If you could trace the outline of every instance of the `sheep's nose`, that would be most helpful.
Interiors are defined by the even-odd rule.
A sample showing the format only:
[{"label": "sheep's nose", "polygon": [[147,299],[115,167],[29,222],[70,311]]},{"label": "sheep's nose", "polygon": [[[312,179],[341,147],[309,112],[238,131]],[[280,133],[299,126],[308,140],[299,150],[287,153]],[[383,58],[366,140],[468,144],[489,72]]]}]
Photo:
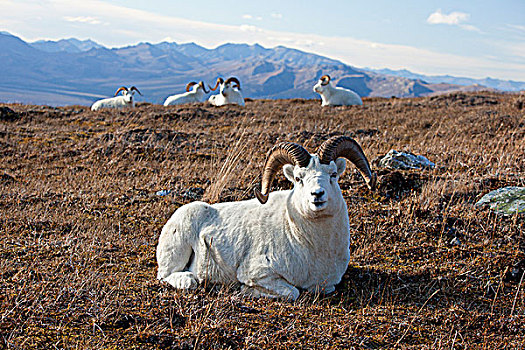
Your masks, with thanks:
[{"label": "sheep's nose", "polygon": [[325,193],[326,192],[322,189],[318,189],[316,190],[311,192],[311,195],[317,198],[318,198],[322,197]]}]

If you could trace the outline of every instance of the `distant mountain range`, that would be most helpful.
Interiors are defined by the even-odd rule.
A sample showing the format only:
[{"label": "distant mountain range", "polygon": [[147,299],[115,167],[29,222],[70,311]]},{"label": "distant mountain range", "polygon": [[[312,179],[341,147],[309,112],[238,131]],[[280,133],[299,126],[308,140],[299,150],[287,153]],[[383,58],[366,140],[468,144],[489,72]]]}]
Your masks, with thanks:
[{"label": "distant mountain range", "polygon": [[56,41],[46,41],[42,40],[30,43],[31,46],[46,52],[63,52],[76,53],[90,50],[93,48],[97,49],[104,47],[91,40],[87,40],[81,41],[74,38],[69,39],[63,39]]},{"label": "distant mountain range", "polygon": [[81,104],[88,105],[99,98],[111,96],[119,86],[137,86],[145,96],[138,99],[159,104],[169,95],[182,92],[187,82],[203,80],[212,86],[217,77],[235,76],[240,79],[244,96],[252,98],[320,98],[311,89],[322,74],[330,74],[337,85],[352,89],[362,96],[407,97],[422,96],[460,90],[485,90],[489,88],[476,84],[464,86],[456,83],[434,83],[417,77],[413,78],[400,76],[393,71],[388,74],[355,68],[333,59],[280,46],[270,49],[258,45],[236,44],[226,44],[210,50],[193,43],[181,44],[164,42],[156,44],[144,43],[126,47],[109,49],[89,40],[65,39],[57,41],[40,41],[28,43],[6,32],[0,32],[0,102],[14,102],[55,105]]},{"label": "distant mountain range", "polygon": [[401,70],[381,69],[364,68],[365,70],[387,75],[395,76],[425,81],[429,83],[443,83],[461,85],[480,85],[503,91],[518,91],[525,90],[525,82],[495,79],[491,78],[477,79],[462,77],[456,77],[448,75],[440,75],[432,76],[419,74],[411,72],[405,69]]}]

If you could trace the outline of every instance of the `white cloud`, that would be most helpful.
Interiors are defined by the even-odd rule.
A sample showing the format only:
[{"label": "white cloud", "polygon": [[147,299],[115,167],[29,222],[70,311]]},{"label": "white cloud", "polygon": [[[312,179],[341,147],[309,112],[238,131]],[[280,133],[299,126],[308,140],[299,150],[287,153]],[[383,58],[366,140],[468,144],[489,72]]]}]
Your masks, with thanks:
[{"label": "white cloud", "polygon": [[95,25],[103,23],[101,21],[95,18],[91,17],[78,16],[78,17],[65,16],[64,19],[69,22],[73,22],[86,23]]},{"label": "white cloud", "polygon": [[[525,25],[511,24],[505,24],[505,25],[497,27],[498,31],[502,32],[501,34],[504,38],[504,39],[508,44],[519,48],[520,47],[525,51]],[[500,40],[501,43],[503,40]]]},{"label": "white cloud", "polygon": [[243,24],[244,25],[239,26],[240,30],[246,32],[262,32],[262,29],[261,29],[257,27],[256,26]]},{"label": "white cloud", "polygon": [[440,24],[457,25],[462,22],[466,21],[470,18],[470,14],[459,12],[453,12],[447,15],[442,13],[440,8],[438,10],[430,15],[427,19],[427,23],[432,24]]},{"label": "white cloud", "polygon": [[479,32],[481,33],[481,30],[473,25],[469,24],[463,23],[469,20],[470,14],[462,12],[458,12],[454,11],[449,14],[445,14],[441,12],[441,9],[438,9],[427,18],[427,23],[432,24],[440,24],[455,25],[465,30]]},{"label": "white cloud", "polygon": [[261,21],[262,19],[262,17],[260,16],[254,16],[249,14],[245,14],[241,16],[243,17],[241,18],[249,20],[254,20]]},{"label": "white cloud", "polygon": [[459,24],[459,27],[465,30],[479,32],[477,33],[482,33],[482,31],[478,28],[472,25],[466,24]]},{"label": "white cloud", "polygon": [[272,13],[271,16],[272,18],[277,19],[282,19],[283,17],[284,16],[280,13]]},{"label": "white cloud", "polygon": [[507,24],[507,27],[511,29],[516,32],[525,33],[525,25],[519,25],[511,24]]}]

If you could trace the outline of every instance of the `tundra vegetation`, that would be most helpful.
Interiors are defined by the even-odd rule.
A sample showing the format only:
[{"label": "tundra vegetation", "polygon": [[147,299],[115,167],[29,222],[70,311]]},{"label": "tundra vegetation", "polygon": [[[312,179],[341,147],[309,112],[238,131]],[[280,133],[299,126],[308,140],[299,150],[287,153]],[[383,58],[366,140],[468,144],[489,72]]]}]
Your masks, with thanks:
[{"label": "tundra vegetation", "polygon": [[[525,115],[523,95],[484,93],[462,93],[411,99],[365,98],[363,106],[322,108],[317,100],[249,100],[245,107],[233,106],[217,108],[207,104],[164,107],[140,103],[134,110],[109,109],[95,112],[84,106],[59,107],[15,105],[0,105],[0,347],[11,349],[88,348],[158,349],[233,348],[389,349],[394,348],[517,349],[525,344],[525,227],[523,215],[503,216],[473,206],[485,193],[504,186],[525,186]],[[374,193],[366,189],[360,174],[349,167],[339,184],[348,207],[351,241],[349,266],[335,292],[327,296],[304,292],[294,301],[243,298],[237,288],[206,283],[191,291],[178,291],[156,279],[155,249],[163,225],[178,206],[197,200],[216,202],[251,198],[259,182],[266,151],[280,141],[291,141],[315,150],[324,140],[337,135],[352,136],[363,148],[379,178]],[[436,164],[433,169],[396,170],[379,168],[373,160],[393,149],[423,155]],[[279,173],[272,188],[290,188],[291,184]],[[156,191],[171,190],[168,195],[158,196]]]}]

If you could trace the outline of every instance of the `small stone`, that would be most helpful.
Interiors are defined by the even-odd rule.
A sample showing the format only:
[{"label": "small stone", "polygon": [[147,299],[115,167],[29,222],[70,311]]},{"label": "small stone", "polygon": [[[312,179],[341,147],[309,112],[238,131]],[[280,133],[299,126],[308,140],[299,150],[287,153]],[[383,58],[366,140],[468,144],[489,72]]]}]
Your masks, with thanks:
[{"label": "small stone", "polygon": [[161,191],[157,191],[156,194],[158,196],[165,196],[171,193],[171,190],[159,190]]},{"label": "small stone", "polygon": [[406,152],[402,152],[394,150],[390,150],[384,157],[379,160],[379,166],[384,168],[399,169],[405,170],[414,169],[433,169],[436,165],[425,157]]},{"label": "small stone", "polygon": [[490,192],[482,197],[475,205],[477,207],[482,207],[487,206],[497,213],[508,216],[515,215],[516,213],[521,214],[525,214],[525,187],[508,186]]}]

